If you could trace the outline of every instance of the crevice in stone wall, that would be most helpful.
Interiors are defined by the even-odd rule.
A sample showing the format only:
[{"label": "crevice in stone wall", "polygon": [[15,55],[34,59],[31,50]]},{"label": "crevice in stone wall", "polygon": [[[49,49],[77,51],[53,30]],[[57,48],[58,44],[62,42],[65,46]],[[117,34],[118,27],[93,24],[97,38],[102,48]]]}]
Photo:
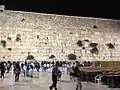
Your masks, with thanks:
[{"label": "crevice in stone wall", "polygon": [[114,49],[115,48],[113,44],[112,43],[108,43],[106,44],[108,47],[108,49]]},{"label": "crevice in stone wall", "polygon": [[80,47],[84,46],[83,45],[82,41],[80,40],[78,40],[77,45]]},{"label": "crevice in stone wall", "polygon": [[83,41],[90,42],[88,41],[90,40],[86,39]]},{"label": "crevice in stone wall", "polygon": [[99,27],[97,25],[93,25],[93,28],[97,29]]},{"label": "crevice in stone wall", "polygon": [[46,45],[47,45],[47,43],[43,43]]},{"label": "crevice in stone wall", "polygon": [[37,35],[37,39],[39,39],[39,35]]},{"label": "crevice in stone wall", "polygon": [[16,39],[16,41],[20,41],[21,39],[21,35],[19,34],[17,34]]},{"label": "crevice in stone wall", "polygon": [[83,47],[81,48],[84,50],[87,48]]},{"label": "crevice in stone wall", "polygon": [[10,51],[13,49],[9,48],[7,49]]},{"label": "crevice in stone wall", "polygon": [[22,22],[26,20],[27,19],[23,18],[21,20]]},{"label": "crevice in stone wall", "polygon": [[71,31],[69,34],[73,34]]},{"label": "crevice in stone wall", "polygon": [[21,39],[18,37],[16,37],[16,41],[20,41]]},{"label": "crevice in stone wall", "polygon": [[45,38],[48,40],[48,37]]},{"label": "crevice in stone wall", "polygon": [[4,48],[6,47],[6,41],[5,40],[1,40],[1,43]]},{"label": "crevice in stone wall", "polygon": [[7,39],[11,41],[11,37],[7,37]]},{"label": "crevice in stone wall", "polygon": [[64,51],[65,50],[61,49],[61,53],[64,53]]},{"label": "crevice in stone wall", "polygon": [[30,52],[28,52],[28,55],[30,55]]}]

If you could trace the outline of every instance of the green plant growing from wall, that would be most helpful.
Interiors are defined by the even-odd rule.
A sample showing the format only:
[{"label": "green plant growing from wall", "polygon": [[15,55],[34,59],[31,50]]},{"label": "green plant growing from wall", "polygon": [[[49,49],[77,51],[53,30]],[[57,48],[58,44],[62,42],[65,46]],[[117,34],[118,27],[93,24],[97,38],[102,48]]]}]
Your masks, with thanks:
[{"label": "green plant growing from wall", "polygon": [[5,40],[1,40],[1,43],[4,48],[6,47],[6,41]]},{"label": "green plant growing from wall", "polygon": [[99,53],[99,49],[98,51],[97,47],[92,48],[90,51],[92,54],[98,54]]},{"label": "green plant growing from wall", "polygon": [[89,46],[93,48],[90,50],[90,52],[94,58],[95,60],[95,56],[93,55],[98,54],[99,54],[99,51],[97,47],[99,45],[96,43],[90,43]]},{"label": "green plant growing from wall", "polygon": [[110,51],[110,55],[111,53],[110,57],[112,58],[112,51],[113,51],[115,47],[114,44],[110,43],[108,43],[105,45],[109,47],[108,48]]},{"label": "green plant growing from wall", "polygon": [[110,43],[105,44],[108,46],[108,49],[114,49],[114,45]]},{"label": "green plant growing from wall", "polygon": [[35,59],[33,55],[28,55],[26,58],[26,60],[34,60]]},{"label": "green plant growing from wall", "polygon": [[56,58],[54,57],[56,56],[52,55],[48,58],[51,59]]},{"label": "green plant growing from wall", "polygon": [[16,37],[16,41],[20,41],[21,39],[18,37]]},{"label": "green plant growing from wall", "polygon": [[78,40],[77,45],[80,47],[84,46],[83,45],[82,41],[80,40]]},{"label": "green plant growing from wall", "polygon": [[95,47],[99,44],[95,43],[90,43],[89,46],[91,47]]},{"label": "green plant growing from wall", "polygon": [[74,54],[69,54],[68,57],[69,60],[76,60],[77,56]]}]

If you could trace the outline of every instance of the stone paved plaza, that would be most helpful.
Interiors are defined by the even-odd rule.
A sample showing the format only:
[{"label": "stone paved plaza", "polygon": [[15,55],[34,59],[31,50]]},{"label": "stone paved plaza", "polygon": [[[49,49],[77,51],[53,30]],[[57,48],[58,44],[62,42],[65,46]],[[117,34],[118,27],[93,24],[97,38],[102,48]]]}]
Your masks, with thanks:
[{"label": "stone paved plaza", "polygon": [[[32,78],[24,77],[21,75],[20,77],[20,81],[18,82],[14,82],[14,79],[12,75],[10,74],[5,74],[5,78],[4,79],[0,79],[0,90],[49,90],[49,88],[48,88],[51,84],[52,83],[51,78],[51,73],[49,72],[40,72],[39,74],[39,78],[37,77]],[[68,76],[67,75],[63,75],[62,78],[63,79],[59,82],[58,83],[58,90],[75,90],[75,82],[69,80]],[[101,85],[99,86],[95,83],[86,82],[82,82],[83,86],[83,90],[120,90],[120,88],[117,88],[113,89],[107,88],[107,86]]]}]

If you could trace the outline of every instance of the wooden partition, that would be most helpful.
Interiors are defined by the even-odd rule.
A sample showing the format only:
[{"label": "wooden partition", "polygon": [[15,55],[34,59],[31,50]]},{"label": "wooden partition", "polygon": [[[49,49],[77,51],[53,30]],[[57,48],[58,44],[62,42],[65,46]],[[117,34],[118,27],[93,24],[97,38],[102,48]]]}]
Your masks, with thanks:
[{"label": "wooden partition", "polygon": [[103,67],[120,67],[120,61],[95,61],[95,66],[97,66],[101,65]]}]

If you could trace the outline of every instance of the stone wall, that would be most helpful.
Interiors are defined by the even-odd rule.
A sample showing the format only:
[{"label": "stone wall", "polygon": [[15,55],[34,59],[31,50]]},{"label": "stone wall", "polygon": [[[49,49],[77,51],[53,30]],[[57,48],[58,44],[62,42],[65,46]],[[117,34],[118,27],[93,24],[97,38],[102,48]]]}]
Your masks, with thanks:
[{"label": "stone wall", "polygon": [[[1,42],[0,49],[0,59],[3,60],[19,60],[17,59],[23,60],[27,57],[28,53],[28,52],[35,57],[36,60],[49,60],[49,56],[51,55],[55,55],[56,59],[59,60],[68,60],[68,54],[74,54],[77,56],[77,60],[93,60],[91,61],[98,60],[120,60],[119,55],[120,57],[120,29],[120,21],[114,20],[101,19],[85,17],[76,17],[72,16],[54,15],[50,14],[34,13],[28,12],[14,11],[5,10],[5,11],[0,13],[0,39],[1,41],[5,40],[6,41],[6,45],[4,48],[2,43]],[[93,48],[88,45],[91,43],[95,43],[99,44],[95,47],[99,50],[97,54],[93,54],[89,51]],[[107,43],[110,43],[115,47],[111,49],[108,48]],[[81,47],[77,45],[78,40],[81,40],[83,44]],[[16,37],[19,37],[17,40],[16,42]],[[19,38],[21,39],[20,41]]]}]

